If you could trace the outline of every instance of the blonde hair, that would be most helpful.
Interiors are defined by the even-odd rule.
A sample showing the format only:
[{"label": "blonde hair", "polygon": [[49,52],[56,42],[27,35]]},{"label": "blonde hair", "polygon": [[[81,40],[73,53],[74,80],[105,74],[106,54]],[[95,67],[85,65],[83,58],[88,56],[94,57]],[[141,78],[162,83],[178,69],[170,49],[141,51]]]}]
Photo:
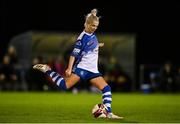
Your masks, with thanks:
[{"label": "blonde hair", "polygon": [[98,21],[99,23],[99,18],[101,18],[97,16],[97,11],[99,10],[95,9],[92,9],[90,13],[86,15],[85,19],[85,23],[88,24],[90,24],[94,21]]}]

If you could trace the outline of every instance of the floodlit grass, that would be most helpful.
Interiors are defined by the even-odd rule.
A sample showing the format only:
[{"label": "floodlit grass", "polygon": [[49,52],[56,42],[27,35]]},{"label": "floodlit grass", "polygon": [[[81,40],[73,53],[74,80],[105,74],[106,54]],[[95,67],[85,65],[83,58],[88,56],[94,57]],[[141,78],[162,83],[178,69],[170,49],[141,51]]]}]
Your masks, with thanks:
[{"label": "floodlit grass", "polygon": [[55,123],[72,123],[70,122],[79,123],[120,123],[118,122],[127,123],[148,123],[146,122],[157,123],[164,122],[171,123],[180,122],[180,94],[135,94],[131,93],[127,94],[117,94],[113,93],[113,98],[112,107],[115,114],[121,115],[126,118],[122,120],[102,119],[95,119],[91,114],[91,110],[94,105],[101,102],[101,94],[83,93],[76,94],[57,92],[0,92],[0,123],[10,122],[17,123]]}]

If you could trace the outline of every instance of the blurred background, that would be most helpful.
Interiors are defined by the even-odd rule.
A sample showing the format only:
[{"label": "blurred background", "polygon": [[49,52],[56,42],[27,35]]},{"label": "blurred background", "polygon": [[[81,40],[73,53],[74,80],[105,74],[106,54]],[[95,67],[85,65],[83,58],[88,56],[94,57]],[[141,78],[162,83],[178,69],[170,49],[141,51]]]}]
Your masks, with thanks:
[{"label": "blurred background", "polygon": [[[42,73],[31,69],[33,64],[40,63],[47,63],[56,71],[63,76],[67,65],[69,54],[76,39],[83,29],[85,15],[90,12],[92,8],[97,8],[101,17],[99,27],[96,33],[99,39],[99,42],[104,42],[105,46],[100,50],[99,63],[99,69],[112,88],[112,92],[133,92],[154,93],[158,92],[169,93],[176,93],[180,91],[180,82],[179,35],[180,23],[179,14],[180,10],[179,3],[175,1],[162,1],[164,2],[150,1],[143,2],[137,1],[106,1],[102,2],[92,1],[57,1],[53,0],[49,1],[32,1],[34,0],[19,1],[1,0],[0,7],[1,11],[0,12],[1,17],[0,26],[0,91],[55,91],[60,90],[50,84],[51,80]],[[98,92],[88,83],[84,82],[80,82],[69,91],[83,91]]]}]

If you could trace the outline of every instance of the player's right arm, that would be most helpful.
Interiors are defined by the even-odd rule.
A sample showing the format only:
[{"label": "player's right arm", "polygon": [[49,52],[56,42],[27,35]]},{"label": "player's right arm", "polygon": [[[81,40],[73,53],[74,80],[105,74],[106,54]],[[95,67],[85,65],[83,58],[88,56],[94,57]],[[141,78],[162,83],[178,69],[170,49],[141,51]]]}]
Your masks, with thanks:
[{"label": "player's right arm", "polygon": [[75,60],[75,57],[74,56],[70,56],[68,65],[68,69],[67,67],[65,74],[66,72],[66,76],[70,76],[72,72],[73,65]]},{"label": "player's right arm", "polygon": [[72,52],[69,59],[68,68],[66,70],[66,76],[70,76],[71,75],[73,66],[76,59],[77,57],[77,59],[80,58],[83,46],[82,42],[83,41],[80,40],[76,41],[76,43]]}]

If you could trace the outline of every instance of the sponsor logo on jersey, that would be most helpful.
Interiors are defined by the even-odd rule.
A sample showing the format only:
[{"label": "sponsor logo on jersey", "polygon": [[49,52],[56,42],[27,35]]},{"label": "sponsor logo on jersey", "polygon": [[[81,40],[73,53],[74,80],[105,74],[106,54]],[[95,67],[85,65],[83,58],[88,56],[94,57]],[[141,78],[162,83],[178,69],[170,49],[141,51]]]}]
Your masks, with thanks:
[{"label": "sponsor logo on jersey", "polygon": [[93,40],[92,40],[88,42],[87,45],[91,46],[94,42]]},{"label": "sponsor logo on jersey", "polygon": [[73,53],[79,53],[80,51],[80,49],[74,48]]}]

